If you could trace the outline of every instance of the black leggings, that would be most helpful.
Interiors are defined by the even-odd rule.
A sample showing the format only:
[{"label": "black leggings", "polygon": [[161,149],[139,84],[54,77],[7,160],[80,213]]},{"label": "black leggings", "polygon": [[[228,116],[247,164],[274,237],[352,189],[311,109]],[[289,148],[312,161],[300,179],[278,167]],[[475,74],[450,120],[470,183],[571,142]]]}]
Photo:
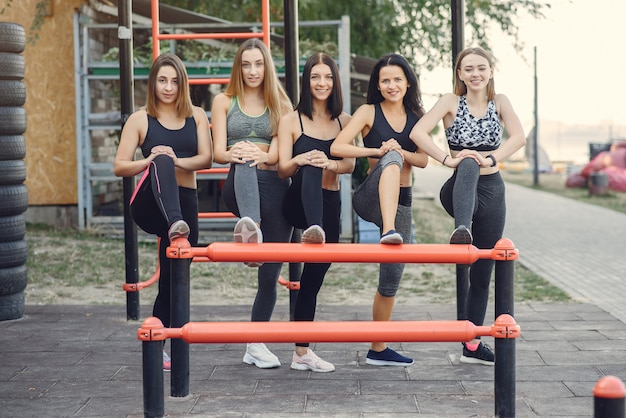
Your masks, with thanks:
[{"label": "black leggings", "polygon": [[[492,249],[502,236],[504,228],[506,214],[505,191],[504,183],[499,172],[488,175],[480,175],[478,163],[469,158],[463,159],[449,180],[443,185],[440,194],[441,203],[445,209],[455,220],[455,227],[462,225],[471,227],[473,238],[473,245],[480,249]],[[483,325],[488,303],[489,286],[495,261],[487,259],[480,259],[473,263],[470,269],[470,285],[467,303],[467,310],[468,318],[458,318],[467,319],[479,326]]]},{"label": "black leggings", "polygon": [[160,239],[159,252],[160,276],[158,285],[159,289],[153,308],[153,315],[161,320],[165,327],[170,327],[170,298],[171,264],[170,260],[166,255],[166,250],[169,246],[168,229],[173,222],[182,219],[186,221],[190,228],[190,235],[188,239],[192,246],[197,244],[198,238],[198,207],[197,190],[178,186],[175,178],[173,161],[169,156],[162,155],[157,157],[151,162],[148,173],[137,187],[130,204],[130,212],[137,225],[146,232],[157,235]]},{"label": "black leggings", "polygon": [[[322,169],[310,166],[304,166],[295,175],[283,202],[283,212],[287,220],[295,227],[304,229],[312,225],[319,225],[324,229],[326,236],[326,242],[333,243],[339,242],[341,205],[340,192],[322,189]],[[294,311],[294,321],[314,321],[318,294],[331,263],[304,263],[300,281],[300,286]],[[296,346],[308,347],[309,343],[298,342]]]}]

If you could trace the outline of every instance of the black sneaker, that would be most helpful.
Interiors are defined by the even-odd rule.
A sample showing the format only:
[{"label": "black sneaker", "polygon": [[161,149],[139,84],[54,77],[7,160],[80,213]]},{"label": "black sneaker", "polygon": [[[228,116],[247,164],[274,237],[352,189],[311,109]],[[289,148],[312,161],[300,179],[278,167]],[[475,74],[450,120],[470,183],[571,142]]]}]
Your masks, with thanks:
[{"label": "black sneaker", "polygon": [[463,347],[463,353],[460,358],[460,362],[470,364],[480,364],[484,365],[493,366],[495,362],[495,358],[494,354],[489,346],[480,342],[478,347],[476,351],[472,351],[467,348],[465,343],[462,343]]},{"label": "black sneaker", "polygon": [[381,236],[380,240],[380,244],[391,244],[396,245],[403,244],[403,239],[401,234],[394,230],[391,230]]},{"label": "black sneaker", "polygon": [[413,364],[413,359],[403,356],[391,349],[388,347],[381,352],[378,352],[370,349],[367,354],[366,359],[366,364],[380,366],[409,366]]},{"label": "black sneaker", "polygon": [[460,225],[455,229],[451,235],[449,243],[452,244],[472,244],[473,239],[471,233],[466,226]]}]

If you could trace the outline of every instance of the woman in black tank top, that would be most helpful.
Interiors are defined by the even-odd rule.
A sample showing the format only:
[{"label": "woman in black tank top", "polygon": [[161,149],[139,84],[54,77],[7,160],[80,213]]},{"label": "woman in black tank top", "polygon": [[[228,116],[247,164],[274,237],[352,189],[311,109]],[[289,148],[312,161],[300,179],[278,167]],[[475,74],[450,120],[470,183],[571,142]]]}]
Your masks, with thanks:
[{"label": "woman in black tank top", "polygon": [[[185,238],[194,246],[198,241],[198,204],[195,172],[200,169],[211,168],[212,149],[209,125],[205,110],[192,104],[189,92],[187,73],[182,61],[175,54],[162,54],[153,62],[148,79],[148,96],[146,106],[130,115],[123,128],[114,164],[114,174],[123,177],[132,177],[145,171],[131,199],[130,212],[137,225],[148,233],[155,234],[160,238],[159,253],[160,276],[158,285],[159,289],[152,312],[166,327],[170,327],[170,259],[165,255],[172,239]],[[142,147],[144,158],[134,160],[137,147]],[[170,370],[169,358],[164,350],[164,370]]]},{"label": "woman in black tank top", "polygon": [[[353,158],[339,159],[330,156],[330,145],[343,126],[348,123],[350,116],[342,111],[343,105],[338,66],[329,54],[318,52],[306,61],[303,72],[300,100],[295,110],[282,118],[279,125],[278,139],[279,147],[279,175],[283,178],[292,177],[292,182],[283,202],[283,212],[286,218],[294,227],[303,229],[302,244],[322,244],[326,242],[338,243],[340,232],[340,212],[341,208],[339,174],[353,172],[355,162]],[[331,263],[304,263],[294,314],[295,321],[314,321],[317,296]],[[311,370],[315,372],[329,372],[335,369],[334,365],[321,359],[310,349],[308,342],[297,342],[292,358],[291,368],[298,370]]]},{"label": "woman in black tank top", "polygon": [[[412,167],[426,167],[427,155],[418,150],[408,137],[411,128],[423,114],[417,76],[404,57],[397,54],[389,54],[382,57],[373,68],[368,87],[367,103],[358,108],[348,125],[344,128],[331,147],[331,154],[342,157],[367,157],[370,168],[364,181],[355,191],[353,197],[353,208],[361,218],[374,223],[381,229],[380,244],[399,244],[410,242],[412,219],[411,209]],[[373,320],[390,320],[396,295],[405,264],[381,263],[379,273],[379,282],[373,305]],[[412,359],[401,355],[390,348],[383,342],[373,342],[366,358],[367,364],[376,365],[407,366],[413,363]],[[355,146],[351,140],[360,132],[363,136],[364,146]]]}]

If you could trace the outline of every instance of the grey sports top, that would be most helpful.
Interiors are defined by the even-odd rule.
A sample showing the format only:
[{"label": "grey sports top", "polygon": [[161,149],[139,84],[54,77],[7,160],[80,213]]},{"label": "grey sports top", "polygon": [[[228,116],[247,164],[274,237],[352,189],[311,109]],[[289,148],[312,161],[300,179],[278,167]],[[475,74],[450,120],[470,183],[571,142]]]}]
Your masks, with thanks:
[{"label": "grey sports top", "polygon": [[486,114],[481,118],[476,118],[471,114],[467,105],[466,96],[464,95],[459,97],[459,102],[456,116],[452,124],[445,131],[450,150],[458,151],[464,149],[469,149],[479,151],[491,151],[495,150],[500,146],[503,130],[503,126],[497,113],[494,101],[489,101]]},{"label": "grey sports top", "polygon": [[264,112],[258,116],[250,116],[243,112],[239,105],[238,97],[232,97],[227,116],[227,148],[231,147],[235,144],[241,141],[249,141],[256,144],[270,145],[272,136],[269,111],[266,107]]}]

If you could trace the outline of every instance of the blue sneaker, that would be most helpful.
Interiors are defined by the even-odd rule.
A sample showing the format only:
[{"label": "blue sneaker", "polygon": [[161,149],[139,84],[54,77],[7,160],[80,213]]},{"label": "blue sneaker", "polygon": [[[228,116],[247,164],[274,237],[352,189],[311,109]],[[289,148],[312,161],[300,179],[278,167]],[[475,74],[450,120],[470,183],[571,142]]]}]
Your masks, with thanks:
[{"label": "blue sneaker", "polygon": [[388,347],[381,352],[377,352],[370,349],[366,357],[366,363],[370,365],[381,366],[409,366],[414,363],[413,359],[403,356],[399,354],[390,348]]}]

